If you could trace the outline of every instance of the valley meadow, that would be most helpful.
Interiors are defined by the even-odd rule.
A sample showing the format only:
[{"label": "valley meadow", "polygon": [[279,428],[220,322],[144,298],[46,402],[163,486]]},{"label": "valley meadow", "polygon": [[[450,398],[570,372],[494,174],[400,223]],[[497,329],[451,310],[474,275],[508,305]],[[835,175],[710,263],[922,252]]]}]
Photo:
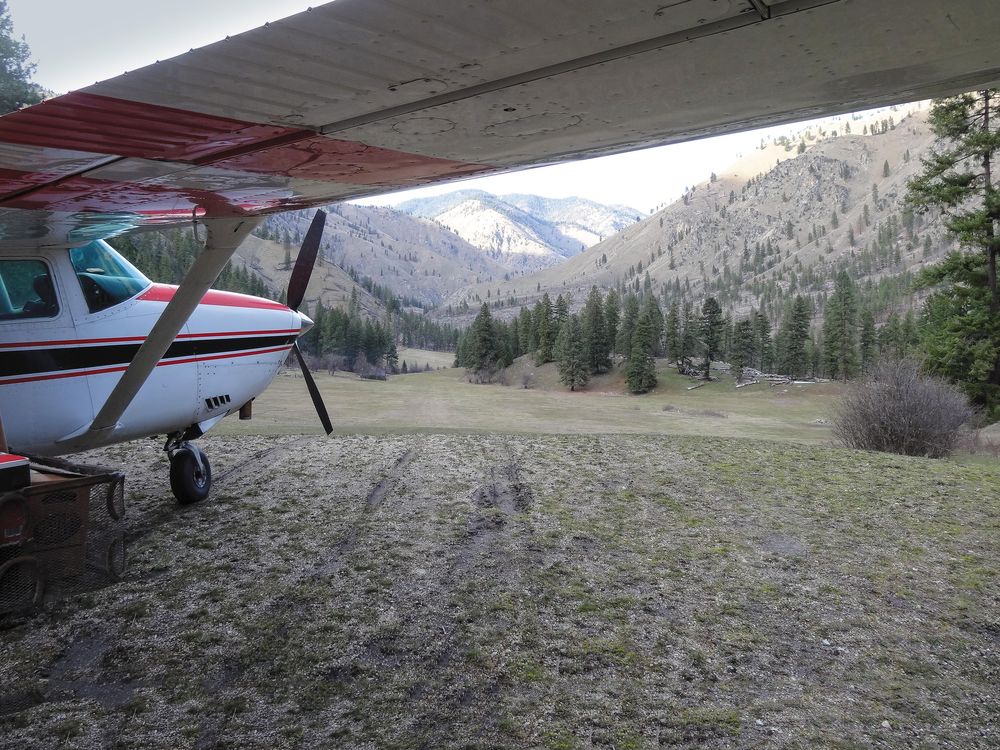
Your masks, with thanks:
[{"label": "valley meadow", "polygon": [[[505,385],[471,385],[453,368],[364,382],[344,373],[316,375],[338,432],[321,437],[301,377],[285,372],[255,404],[251,422],[230,419],[200,441],[212,461],[215,485],[208,501],[180,509],[172,498],[160,441],[148,440],[94,451],[83,460],[127,469],[128,571],[116,585],[47,604],[40,612],[0,620],[0,746],[12,748],[734,748],[992,748],[1000,746],[1000,580],[1000,465],[990,457],[926,460],[833,447],[830,421],[839,383],[734,388],[728,379],[698,388],[660,363],[660,387],[647,396],[625,396],[620,371],[601,377],[577,394],[556,386],[554,369],[520,362]],[[400,359],[442,367],[450,356],[409,350]]]}]

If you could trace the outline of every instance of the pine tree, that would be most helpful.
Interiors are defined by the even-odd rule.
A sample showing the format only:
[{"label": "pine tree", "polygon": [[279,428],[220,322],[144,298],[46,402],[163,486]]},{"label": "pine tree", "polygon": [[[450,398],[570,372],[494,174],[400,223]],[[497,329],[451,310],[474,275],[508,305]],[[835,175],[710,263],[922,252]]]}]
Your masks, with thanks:
[{"label": "pine tree", "polygon": [[624,298],[622,319],[617,335],[615,348],[619,354],[628,359],[631,352],[631,343],[635,327],[639,317],[639,299],[634,293],[629,293]]},{"label": "pine tree", "polygon": [[496,329],[487,303],[483,303],[466,336],[467,340],[463,366],[477,372],[487,371],[496,367],[501,359],[500,355]]},{"label": "pine tree", "polygon": [[1000,251],[1000,191],[996,187],[993,173],[1000,146],[1000,90],[990,89],[935,101],[928,119],[937,138],[937,148],[923,163],[923,172],[909,183],[908,201],[920,212],[939,207],[944,211],[946,227],[957,237],[966,254],[957,253],[922,273],[917,285],[937,288],[926,303],[923,318],[922,348],[925,354],[925,367],[931,372],[959,382],[971,398],[995,418],[1000,416],[1000,291],[997,280],[997,256]]},{"label": "pine tree", "polygon": [[785,317],[779,337],[782,343],[779,359],[779,368],[781,372],[793,378],[803,377],[809,369],[808,345],[811,313],[808,300],[801,295],[796,295],[789,312]]},{"label": "pine tree", "polygon": [[718,356],[722,335],[722,312],[718,301],[713,297],[708,297],[703,303],[700,321],[700,328],[704,357],[703,371],[705,379],[710,381],[711,361]]},{"label": "pine tree", "polygon": [[730,356],[730,363],[735,369],[735,376],[738,382],[743,379],[743,369],[752,366],[755,357],[753,325],[751,319],[745,319],[736,322],[734,327],[732,349]]},{"label": "pine tree", "polygon": [[37,67],[30,62],[31,54],[29,46],[23,39],[19,40],[13,37],[13,25],[6,0],[0,0],[0,114],[5,114],[41,102],[47,92],[40,86],[30,81]]},{"label": "pine tree", "polygon": [[732,346],[734,330],[734,324],[731,314],[728,313],[723,317],[722,330],[719,352],[716,359],[727,361],[732,350]]},{"label": "pine tree", "polygon": [[582,312],[582,331],[586,361],[590,372],[596,374],[608,371],[611,366],[610,354],[611,348],[611,343],[608,338],[604,314],[604,302],[597,287],[593,285]]},{"label": "pine tree", "polygon": [[655,388],[657,382],[653,354],[652,327],[648,315],[643,314],[639,317],[636,323],[630,344],[630,351],[626,371],[626,382],[628,390],[634,394],[645,393]]},{"label": "pine tree", "polygon": [[552,305],[548,293],[545,293],[540,301],[536,304],[533,316],[537,346],[535,360],[537,365],[541,365],[553,360],[555,337],[557,333],[553,317]]},{"label": "pine tree", "polygon": [[685,302],[682,308],[680,347],[680,363],[684,365],[688,364],[691,358],[695,356],[697,344],[697,321],[695,318],[691,302]]},{"label": "pine tree", "polygon": [[609,354],[613,354],[616,350],[616,343],[621,312],[621,302],[619,294],[615,289],[611,289],[608,293],[605,302],[605,318],[606,332],[609,349]]},{"label": "pine tree", "polygon": [[680,312],[678,303],[675,299],[670,306],[666,317],[664,329],[664,340],[665,356],[678,363],[680,362],[681,330]]},{"label": "pine tree", "polygon": [[824,364],[828,376],[835,379],[840,378],[846,381],[858,374],[858,344],[857,319],[858,315],[856,290],[853,283],[845,270],[841,270],[836,276],[834,292],[828,300],[825,311],[823,331],[824,345]]},{"label": "pine tree", "polygon": [[553,320],[557,333],[569,317],[569,298],[561,294],[557,298],[553,308]]},{"label": "pine tree", "polygon": [[530,353],[534,352],[537,346],[534,334],[535,327],[531,311],[526,307],[522,307],[520,311],[519,320],[519,333],[521,338],[520,345],[520,350],[525,353]]},{"label": "pine tree", "polygon": [[662,356],[663,348],[663,331],[664,321],[663,316],[656,298],[651,293],[644,297],[640,314],[648,314],[650,322],[653,346],[652,353],[654,357]]},{"label": "pine tree", "polygon": [[589,379],[590,369],[587,359],[583,330],[578,316],[572,314],[561,328],[557,348],[560,353],[557,365],[561,383],[570,387],[570,391],[574,391],[579,387],[585,386]]},{"label": "pine tree", "polygon": [[385,353],[384,357],[388,371],[391,373],[396,373],[399,360],[398,357],[398,352],[395,341],[391,338],[387,338]]},{"label": "pine tree", "polygon": [[874,364],[877,352],[877,337],[875,325],[874,316],[870,309],[866,309],[862,314],[861,319],[860,344],[860,365],[862,374],[867,374],[871,369]]},{"label": "pine tree", "polygon": [[761,311],[757,311],[753,316],[755,347],[758,369],[764,372],[770,371],[774,363],[774,346],[771,334],[772,330],[770,322],[766,315]]}]

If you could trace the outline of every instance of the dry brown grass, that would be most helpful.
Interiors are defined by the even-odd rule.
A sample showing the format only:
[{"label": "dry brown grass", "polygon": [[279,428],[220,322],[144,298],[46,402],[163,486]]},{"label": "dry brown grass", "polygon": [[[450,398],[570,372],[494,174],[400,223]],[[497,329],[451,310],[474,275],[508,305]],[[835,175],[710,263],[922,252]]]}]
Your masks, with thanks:
[{"label": "dry brown grass", "polygon": [[91,459],[130,466],[128,525],[131,567],[122,583],[3,623],[0,668],[3,696],[21,695],[29,707],[0,713],[0,745],[12,748],[549,748],[995,748],[998,740],[997,626],[1000,504],[1000,468],[777,443],[642,435],[415,435],[314,437],[211,437],[203,441],[220,479],[210,502],[182,509],[172,505],[159,445],[141,442],[99,451]]}]

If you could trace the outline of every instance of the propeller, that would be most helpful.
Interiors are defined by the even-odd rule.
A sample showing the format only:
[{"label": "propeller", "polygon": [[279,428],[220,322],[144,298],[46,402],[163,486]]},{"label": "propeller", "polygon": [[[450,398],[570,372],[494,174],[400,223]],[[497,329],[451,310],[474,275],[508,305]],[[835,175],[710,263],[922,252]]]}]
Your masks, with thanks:
[{"label": "propeller", "polygon": [[[326,213],[318,209],[300,248],[289,282],[287,294],[287,306],[296,313],[303,300],[313,270],[326,220]],[[297,342],[292,347],[304,377],[309,394],[325,431],[327,436],[334,430],[325,405]]]}]

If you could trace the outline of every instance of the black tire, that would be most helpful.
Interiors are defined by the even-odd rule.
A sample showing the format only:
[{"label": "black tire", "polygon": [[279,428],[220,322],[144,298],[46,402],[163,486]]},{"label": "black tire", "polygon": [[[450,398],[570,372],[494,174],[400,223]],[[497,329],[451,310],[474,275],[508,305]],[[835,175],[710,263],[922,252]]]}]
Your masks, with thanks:
[{"label": "black tire", "polygon": [[[170,460],[170,483],[174,496],[181,505],[187,505],[204,500],[209,494],[211,487],[211,468],[206,455],[197,446],[189,445],[174,452]],[[199,456],[203,472],[199,467]]]}]

